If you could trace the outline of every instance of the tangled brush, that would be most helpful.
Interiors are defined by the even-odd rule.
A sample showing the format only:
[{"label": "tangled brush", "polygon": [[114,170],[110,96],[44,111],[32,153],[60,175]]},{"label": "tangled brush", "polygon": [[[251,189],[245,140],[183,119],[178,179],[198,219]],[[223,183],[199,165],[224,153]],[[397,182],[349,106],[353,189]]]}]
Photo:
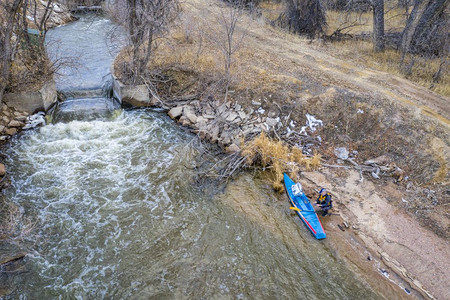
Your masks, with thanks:
[{"label": "tangled brush", "polygon": [[309,157],[303,154],[302,149],[294,146],[291,147],[282,141],[280,140],[274,140],[266,136],[263,131],[259,136],[244,145],[242,151],[242,156],[246,157],[248,165],[260,166],[271,171],[273,178],[273,187],[281,193],[283,190],[283,173],[287,172],[294,181],[298,181],[298,173],[303,170],[310,171],[320,167],[320,154],[316,153],[311,157]]}]

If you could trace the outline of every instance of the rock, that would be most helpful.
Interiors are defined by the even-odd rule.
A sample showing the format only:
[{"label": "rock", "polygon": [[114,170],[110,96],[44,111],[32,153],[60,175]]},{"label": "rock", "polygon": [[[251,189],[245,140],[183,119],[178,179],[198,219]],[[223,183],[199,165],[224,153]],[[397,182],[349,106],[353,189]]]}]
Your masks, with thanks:
[{"label": "rock", "polygon": [[203,124],[201,123],[206,123],[208,120],[202,116],[198,116],[196,120],[196,123]]},{"label": "rock", "polygon": [[404,171],[398,167],[395,167],[394,171],[392,172],[392,176],[398,177],[397,178],[398,181],[402,181],[404,176]]},{"label": "rock", "polygon": [[237,145],[233,143],[232,145],[231,143],[231,145],[227,147],[225,151],[228,153],[240,152],[240,149],[238,145],[237,147]]},{"label": "rock", "polygon": [[239,104],[236,104],[235,107],[235,111],[240,111],[242,108],[243,107]]},{"label": "rock", "polygon": [[13,135],[17,133],[19,131],[15,128],[9,128],[4,132],[9,135]]},{"label": "rock", "polygon": [[5,135],[1,135],[3,136],[0,136],[0,141],[5,141],[9,139],[9,136]]},{"label": "rock", "polygon": [[197,119],[197,117],[193,110],[191,106],[185,106],[183,110],[183,114],[191,123],[195,123]]},{"label": "rock", "polygon": [[13,120],[9,122],[8,126],[11,127],[23,127],[25,124],[22,122],[15,120]]},{"label": "rock", "polygon": [[27,118],[27,116],[21,115],[17,116],[14,118],[14,119],[20,122],[25,122]]},{"label": "rock", "polygon": [[213,127],[213,129],[211,131],[211,140],[212,142],[216,142],[217,141],[219,137],[220,129],[219,127]]},{"label": "rock", "polygon": [[347,160],[349,158],[349,154],[348,150],[344,147],[337,147],[339,148],[335,148],[334,153],[338,159]]},{"label": "rock", "polygon": [[238,114],[233,112],[231,113],[230,113],[228,117],[226,119],[227,122],[233,122],[238,116]]},{"label": "rock", "polygon": [[380,179],[380,178],[375,172],[371,172],[372,177],[376,179]]},{"label": "rock", "polygon": [[383,155],[373,159],[367,160],[363,163],[366,165],[370,165],[375,164],[380,165],[387,164],[389,161],[389,157],[385,156],[387,155]]},{"label": "rock", "polygon": [[179,117],[179,115],[180,117],[183,111],[183,107],[181,106],[177,106],[179,107],[175,107],[171,109],[168,113],[169,117],[173,119],[175,119]]},{"label": "rock", "polygon": [[6,127],[2,125],[0,125],[0,133],[2,133],[5,129]]},{"label": "rock", "polygon": [[261,106],[261,102],[253,101],[252,100],[252,105],[259,106]]},{"label": "rock", "polygon": [[226,146],[227,145],[231,144],[231,139],[230,134],[229,132],[224,130],[221,135],[220,137],[222,144]]},{"label": "rock", "polygon": [[216,114],[220,115],[224,113],[226,110],[226,104],[224,104],[220,105],[218,108],[217,106],[216,113]]},{"label": "rock", "polygon": [[0,176],[5,176],[6,172],[6,169],[4,164],[0,163]]},{"label": "rock", "polygon": [[215,119],[215,115],[211,114],[203,114],[203,117],[206,119]]},{"label": "rock", "polygon": [[251,132],[252,133],[259,133],[263,130],[259,127],[254,127]]},{"label": "rock", "polygon": [[246,119],[247,116],[246,116],[245,112],[241,111],[238,112],[240,118],[243,120]]},{"label": "rock", "polygon": [[273,127],[277,125],[279,121],[279,118],[268,118],[270,117],[266,118],[265,122],[269,127]]}]

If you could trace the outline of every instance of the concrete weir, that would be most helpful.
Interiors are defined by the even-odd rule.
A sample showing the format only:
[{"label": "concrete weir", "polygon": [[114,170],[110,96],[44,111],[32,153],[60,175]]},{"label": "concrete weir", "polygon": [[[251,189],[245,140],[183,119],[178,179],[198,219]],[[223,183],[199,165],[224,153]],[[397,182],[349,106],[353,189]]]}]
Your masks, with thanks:
[{"label": "concrete weir", "polygon": [[3,96],[3,101],[8,107],[12,107],[18,111],[27,112],[28,114],[32,114],[38,111],[47,111],[57,100],[57,93],[55,81],[51,80],[44,84],[42,88],[37,91],[26,92],[8,93]]},{"label": "concrete weir", "polygon": [[127,85],[120,81],[114,74],[114,70],[113,67],[111,71],[113,84],[112,85],[114,99],[115,97],[121,104],[125,104],[130,105],[134,107],[142,107],[151,106],[155,104],[153,102],[147,86],[143,84],[141,85]]}]

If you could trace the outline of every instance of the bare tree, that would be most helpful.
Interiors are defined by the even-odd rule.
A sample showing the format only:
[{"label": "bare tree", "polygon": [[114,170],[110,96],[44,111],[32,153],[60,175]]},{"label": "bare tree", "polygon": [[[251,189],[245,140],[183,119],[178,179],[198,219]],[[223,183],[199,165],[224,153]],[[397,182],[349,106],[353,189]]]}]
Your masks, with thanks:
[{"label": "bare tree", "polygon": [[403,59],[406,53],[410,52],[414,53],[425,52],[429,53],[434,51],[445,50],[445,44],[448,43],[448,32],[449,22],[448,13],[445,12],[449,6],[450,0],[415,0],[414,6],[407,22],[407,24],[402,34],[402,38],[400,46]]},{"label": "bare tree", "polygon": [[0,33],[0,58],[1,62],[0,85],[0,100],[8,83],[14,46],[12,42],[13,33],[16,26],[15,20],[18,14],[20,8],[22,4],[22,0],[16,0],[12,1],[5,1],[0,4],[0,24],[1,28]]},{"label": "bare tree", "polygon": [[233,4],[221,9],[217,19],[219,25],[219,29],[218,31],[208,35],[208,39],[212,41],[223,54],[224,60],[225,84],[225,96],[224,101],[226,102],[228,98],[231,79],[231,74],[230,70],[233,62],[233,56],[239,49],[246,34],[246,31],[241,29],[241,31],[237,36],[237,26],[243,13],[244,4],[238,1],[234,1]]},{"label": "bare tree", "polygon": [[[0,96],[3,94],[6,88],[14,88],[14,81],[19,84],[24,85],[28,83],[34,83],[51,76],[53,73],[55,65],[50,64],[47,57],[44,44],[48,21],[53,10],[53,0],[47,1],[45,7],[35,1],[27,0],[5,0],[0,3],[0,24],[1,28],[0,35]],[[11,75],[11,64],[13,60],[20,64],[23,70],[19,74],[15,74],[15,79]],[[30,37],[28,26],[31,21],[39,32],[39,36]]]},{"label": "bare tree", "polygon": [[[349,12],[352,11],[357,11],[364,12],[371,8],[373,12],[373,29],[372,35],[373,49],[377,52],[385,50],[385,40],[384,19],[385,13],[384,0],[344,0],[345,4],[342,8]],[[356,26],[356,24],[352,24],[351,26]]]},{"label": "bare tree", "polygon": [[373,33],[372,37],[373,41],[374,51],[379,52],[385,50],[385,42],[384,19],[384,0],[369,0],[372,7],[373,13]]},{"label": "bare tree", "polygon": [[130,83],[135,84],[142,81],[142,76],[146,71],[153,49],[155,40],[163,36],[167,30],[169,25],[177,16],[180,9],[178,0],[117,0],[110,9],[113,18],[128,31],[129,37],[129,43],[131,47],[131,61],[126,63],[123,71]]}]

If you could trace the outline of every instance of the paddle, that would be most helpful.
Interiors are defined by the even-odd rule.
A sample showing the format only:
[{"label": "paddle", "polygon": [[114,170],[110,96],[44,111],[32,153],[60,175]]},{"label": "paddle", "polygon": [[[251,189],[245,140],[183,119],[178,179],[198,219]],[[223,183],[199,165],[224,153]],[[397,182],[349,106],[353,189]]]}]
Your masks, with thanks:
[{"label": "paddle", "polygon": [[299,208],[295,207],[290,207],[291,210],[299,211],[300,212],[302,211],[307,212],[312,212],[315,210],[300,210]]}]

